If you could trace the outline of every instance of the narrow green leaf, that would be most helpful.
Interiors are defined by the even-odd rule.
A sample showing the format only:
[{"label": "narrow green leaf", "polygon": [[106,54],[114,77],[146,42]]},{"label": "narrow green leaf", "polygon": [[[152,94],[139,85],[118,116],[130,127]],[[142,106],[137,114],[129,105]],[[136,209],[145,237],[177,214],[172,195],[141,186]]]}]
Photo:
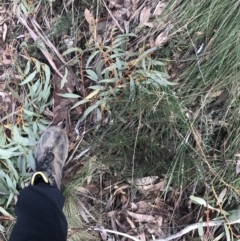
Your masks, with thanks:
[{"label": "narrow green leaf", "polygon": [[124,52],[120,53],[116,53],[111,55],[110,58],[113,58],[111,59],[118,57],[123,57],[127,54]]},{"label": "narrow green leaf", "polygon": [[57,94],[57,95],[67,98],[79,98],[82,97],[76,94],[70,93],[65,93],[63,94]]},{"label": "narrow green leaf", "polygon": [[98,76],[97,75],[93,70],[87,69],[86,72],[88,76],[88,78],[89,78],[94,81],[97,81],[98,80]]},{"label": "narrow green leaf", "polygon": [[218,209],[213,207],[209,204],[207,204],[205,200],[201,198],[193,196],[192,194],[190,197],[190,200],[197,204],[203,205],[205,207],[219,212],[225,215],[229,215],[229,213],[223,210]]},{"label": "narrow green leaf", "polygon": [[11,191],[12,192],[16,193],[17,191],[16,190],[16,186],[14,184],[12,179],[7,175],[6,176],[6,180],[8,187]]},{"label": "narrow green leaf", "polygon": [[229,241],[231,241],[231,237],[228,226],[225,222],[224,227],[226,236],[226,240]]},{"label": "narrow green leaf", "polygon": [[73,106],[70,108],[72,109],[76,108],[78,106],[86,103],[90,101],[88,100],[82,100],[78,102]]},{"label": "narrow green leaf", "polygon": [[8,85],[6,85],[7,89],[9,89],[12,95],[21,103],[23,103],[23,101],[17,92]]},{"label": "narrow green leaf", "polygon": [[0,126],[0,145],[5,145],[6,142],[6,138],[4,132],[4,127],[2,126]]},{"label": "narrow green leaf", "polygon": [[33,124],[33,131],[35,135],[38,135],[38,130],[37,123],[35,121]]},{"label": "narrow green leaf", "polygon": [[70,53],[75,52],[80,52],[81,54],[82,51],[83,50],[77,47],[72,47],[74,48],[70,48],[63,52],[62,55],[63,56],[64,56]]},{"label": "narrow green leaf", "polygon": [[96,85],[95,86],[91,86],[87,88],[90,89],[96,90],[98,89],[102,90],[106,88],[104,86]]},{"label": "narrow green leaf", "polygon": [[68,70],[69,69],[65,68],[65,73],[61,81],[61,85],[60,88],[61,90],[67,81]]},{"label": "narrow green leaf", "polygon": [[13,139],[18,143],[21,145],[26,146],[32,146],[37,144],[37,141],[32,140],[28,138],[23,137],[21,136],[17,127],[18,126],[14,126],[13,129]]},{"label": "narrow green leaf", "polygon": [[8,198],[8,200],[6,206],[7,207],[8,207],[12,200],[14,196],[14,194],[15,193],[11,192]]},{"label": "narrow green leaf", "polygon": [[41,68],[41,66],[40,62],[36,59],[34,59],[35,65],[37,72],[40,72]]},{"label": "narrow green leaf", "polygon": [[23,3],[20,3],[21,10],[24,12],[24,15],[28,16],[28,12]]},{"label": "narrow green leaf", "polygon": [[90,63],[93,59],[100,51],[99,50],[94,52],[93,52],[89,57],[86,64],[86,68],[88,68]]},{"label": "narrow green leaf", "polygon": [[46,128],[47,127],[39,122],[37,122],[38,128],[39,126],[40,131],[45,131]]},{"label": "narrow green leaf", "polygon": [[198,225],[198,232],[199,236],[201,239],[202,240],[204,233],[203,226],[201,222],[199,222]]},{"label": "narrow green leaf", "polygon": [[8,159],[6,159],[6,162],[8,166],[14,175],[15,179],[18,180],[19,178],[18,174],[12,162]]},{"label": "narrow green leaf", "polygon": [[32,130],[33,129],[29,129],[31,128],[25,126],[24,124],[22,127],[25,133],[30,137],[34,139],[38,139],[38,135],[37,137]]},{"label": "narrow green leaf", "polygon": [[23,85],[33,80],[37,72],[36,70],[30,74],[22,83],[19,84],[22,85]]},{"label": "narrow green leaf", "polygon": [[28,116],[32,116],[41,117],[41,115],[39,115],[33,112],[29,111],[25,109],[23,109],[24,113],[28,115]]},{"label": "narrow green leaf", "polygon": [[104,79],[98,82],[101,83],[115,83],[116,82],[115,78],[110,78],[112,79]]},{"label": "narrow green leaf", "polygon": [[135,100],[136,92],[136,88],[135,83],[132,77],[130,77],[130,96],[129,97],[130,101],[134,101]]},{"label": "narrow green leaf", "polygon": [[28,61],[24,70],[24,75],[27,75],[29,73],[30,69],[30,61]]},{"label": "narrow green leaf", "polygon": [[95,90],[89,94],[89,95],[84,98],[86,100],[90,100],[91,99],[99,93],[100,89],[96,89],[98,90]]},{"label": "narrow green leaf", "polygon": [[32,150],[29,150],[27,157],[28,164],[31,168],[34,172],[36,169],[36,164],[35,160],[33,156]]},{"label": "narrow green leaf", "polygon": [[51,73],[50,69],[48,65],[44,64],[45,79],[45,83],[48,85],[50,81]]},{"label": "narrow green leaf", "polygon": [[96,114],[97,118],[97,122],[100,122],[102,119],[102,114],[100,109],[98,107],[96,110],[97,112],[97,116]]},{"label": "narrow green leaf", "polygon": [[[22,154],[22,152],[17,152],[13,150],[8,150],[0,149],[0,158],[3,159],[8,159],[14,156],[17,156]],[[18,150],[18,147],[15,147],[15,150]]]},{"label": "narrow green leaf", "polygon": [[41,118],[39,121],[44,124],[47,125],[49,125],[51,122],[48,120]]},{"label": "narrow green leaf", "polygon": [[215,238],[214,239],[213,241],[218,241],[222,239],[224,237],[225,233],[223,232]]},{"label": "narrow green leaf", "polygon": [[96,73],[100,81],[102,79],[101,70],[102,72],[103,65],[103,61],[98,61],[98,62],[96,66]]},{"label": "narrow green leaf", "polygon": [[93,110],[99,106],[98,104],[95,104],[91,106],[86,109],[83,116],[84,118],[85,119]]}]

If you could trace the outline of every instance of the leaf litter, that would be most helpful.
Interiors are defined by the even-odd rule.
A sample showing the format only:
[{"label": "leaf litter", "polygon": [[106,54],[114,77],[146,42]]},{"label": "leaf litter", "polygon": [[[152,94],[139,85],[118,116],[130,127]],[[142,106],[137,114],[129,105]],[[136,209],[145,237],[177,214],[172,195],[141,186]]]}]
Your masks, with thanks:
[{"label": "leaf litter", "polygon": [[[100,91],[89,92],[84,84],[90,80],[83,79],[83,75],[75,75],[78,71],[82,73],[85,69],[76,67],[78,60],[82,65],[86,62],[80,50],[76,48],[75,42],[81,42],[84,38],[88,39],[88,44],[107,44],[113,36],[113,29],[118,29],[119,33],[129,33],[129,27],[134,24],[137,28],[135,33],[139,33],[144,28],[155,28],[156,20],[167,6],[167,2],[159,1],[149,1],[131,0],[118,1],[114,0],[105,3],[105,17],[98,18],[86,7],[84,11],[84,16],[87,23],[84,27],[88,30],[84,34],[80,34],[71,40],[70,36],[62,36],[63,43],[61,47],[64,51],[62,56],[44,32],[44,27],[39,25],[38,17],[26,14],[33,8],[26,9],[21,5],[21,13],[18,17],[25,29],[23,38],[28,44],[32,41],[38,42],[40,49],[52,70],[53,104],[51,109],[48,105],[44,110],[45,115],[52,124],[64,123],[72,142],[76,144],[76,137],[79,133],[72,133],[79,130],[78,121],[84,112],[87,105],[82,105],[72,109],[80,100],[86,99],[92,100]],[[106,205],[103,214],[108,218],[102,223],[102,227],[110,227],[114,230],[127,233],[131,236],[141,240],[150,240],[154,238],[163,238],[171,234],[168,227],[175,222],[172,218],[179,219],[179,213],[174,211],[172,205],[161,198],[166,188],[166,180],[160,180],[158,176],[143,177],[132,181],[128,179],[119,184],[115,182],[110,189],[100,190],[101,183],[95,181],[94,174],[99,168],[93,167],[87,179],[87,183],[83,188],[78,187],[77,193],[85,194],[85,198],[79,197],[76,201],[82,219],[88,224],[97,221],[90,211],[92,206],[101,208],[98,203]],[[0,47],[1,55],[0,64],[2,68],[1,79],[11,78],[22,79],[16,71],[12,71],[10,67],[18,53],[7,41],[7,37],[12,28],[4,22],[0,22],[0,31],[2,35]],[[1,118],[6,112],[12,118],[11,123],[19,122],[19,116],[13,113],[21,108],[22,103],[17,101],[18,90],[15,85],[9,85],[15,92],[6,92],[3,81],[0,94],[2,102]],[[165,23],[163,28],[153,36],[142,36],[139,40],[137,45],[129,47],[129,53],[139,47],[141,43],[149,42],[151,47],[155,49],[163,47],[169,39],[169,34],[173,26]],[[95,71],[98,56],[97,54],[89,67],[93,69],[95,81],[97,81],[99,76]],[[36,83],[38,75],[36,70],[34,77],[25,78],[26,83],[22,82],[22,86],[28,83]],[[101,234],[103,240],[115,240],[114,236],[102,230]],[[85,162],[80,163],[73,163],[65,169],[84,168]],[[211,99],[220,96],[222,92],[212,92]],[[223,190],[219,197],[220,202],[224,197],[226,190]],[[169,193],[178,193],[174,188],[168,187]],[[5,16],[6,12],[1,7],[0,16]],[[86,156],[84,150],[77,153],[78,156],[84,152],[83,157]],[[13,11],[9,11],[11,20],[15,18],[11,15]],[[78,51],[77,58],[72,55]],[[65,7],[67,8],[71,5],[70,1]],[[39,5],[34,10],[38,13]],[[169,68],[176,72],[174,66]],[[72,95],[79,98],[68,98]],[[239,174],[239,166],[235,171]],[[41,130],[38,130],[35,134],[39,134]],[[74,47],[70,52],[69,47]],[[50,18],[50,22],[56,21]],[[72,63],[69,67],[66,63]],[[73,145],[72,149],[77,147]],[[15,24],[13,20],[11,24]]]}]

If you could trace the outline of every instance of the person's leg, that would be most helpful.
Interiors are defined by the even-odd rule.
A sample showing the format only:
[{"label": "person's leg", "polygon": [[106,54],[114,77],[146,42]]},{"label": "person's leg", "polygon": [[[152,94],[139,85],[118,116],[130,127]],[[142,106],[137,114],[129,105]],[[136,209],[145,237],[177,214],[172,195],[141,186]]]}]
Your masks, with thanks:
[{"label": "person's leg", "polygon": [[9,241],[48,241],[52,240],[63,241],[67,239],[67,224],[66,219],[62,211],[64,199],[60,191],[62,173],[62,169],[68,154],[68,141],[66,133],[61,128],[54,126],[48,128],[42,135],[35,152],[36,164],[35,172],[32,176],[30,186],[23,189],[20,193],[18,201],[15,208],[15,212],[17,217],[17,221],[14,227]]},{"label": "person's leg", "polygon": [[19,197],[17,204],[15,208],[15,213],[17,217],[17,221],[14,227],[10,237],[9,241],[28,241],[33,240],[46,241],[66,241],[67,237],[67,224],[66,219],[62,211],[63,206],[64,202],[64,198],[57,187],[53,187],[46,183],[42,181],[36,185],[30,186],[22,190]]}]

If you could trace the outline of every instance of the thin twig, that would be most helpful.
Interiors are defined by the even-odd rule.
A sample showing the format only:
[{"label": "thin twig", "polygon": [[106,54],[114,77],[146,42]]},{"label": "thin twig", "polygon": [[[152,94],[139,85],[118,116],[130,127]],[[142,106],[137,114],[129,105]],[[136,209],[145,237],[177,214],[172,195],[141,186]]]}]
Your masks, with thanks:
[{"label": "thin twig", "polygon": [[189,37],[191,42],[194,49],[195,54],[197,61],[198,68],[202,78],[204,84],[205,84],[205,80],[201,69],[198,55],[196,46],[195,46],[193,41],[190,35],[187,27],[186,26],[187,33]]},{"label": "thin twig", "polygon": [[102,232],[103,231],[109,233],[111,233],[123,236],[135,241],[142,241],[130,235],[116,231],[107,229],[105,229],[94,227],[93,230],[96,231]]},{"label": "thin twig", "polygon": [[82,136],[80,140],[78,142],[74,150],[71,155],[68,159],[65,164],[68,164],[72,159],[74,155],[82,141],[84,137],[85,133],[85,130],[82,134]]},{"label": "thin twig", "polygon": [[[165,238],[157,239],[153,240],[156,241],[168,241],[181,237],[186,234],[198,228],[200,224],[203,227],[219,226],[225,223],[225,221],[224,220],[220,220],[218,221],[213,221],[196,223],[188,226],[177,233],[169,236]],[[108,233],[111,233],[123,236],[135,241],[141,241],[139,239],[124,233],[107,229],[98,228],[94,227],[93,230],[98,231],[104,231]],[[152,239],[151,241],[153,241]]]},{"label": "thin twig", "polygon": [[132,175],[131,180],[133,184],[134,182],[134,176],[135,162],[135,158],[136,150],[137,142],[139,134],[140,128],[141,128],[142,116],[142,111],[140,114],[139,121],[137,129],[136,137],[135,140],[133,153],[132,162]]},{"label": "thin twig", "polygon": [[115,17],[114,17],[109,9],[106,4],[104,0],[103,1],[103,2],[108,12],[112,18],[114,22],[115,22],[120,31],[124,34],[124,31],[119,24]]}]

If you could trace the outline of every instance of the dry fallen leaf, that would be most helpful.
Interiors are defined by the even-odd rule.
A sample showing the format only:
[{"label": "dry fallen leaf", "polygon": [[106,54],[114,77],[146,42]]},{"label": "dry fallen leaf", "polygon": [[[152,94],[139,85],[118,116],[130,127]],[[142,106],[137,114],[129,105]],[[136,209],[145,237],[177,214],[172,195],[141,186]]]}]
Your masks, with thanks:
[{"label": "dry fallen leaf", "polygon": [[219,195],[217,202],[218,206],[219,205],[222,203],[227,191],[227,188],[224,188]]},{"label": "dry fallen leaf", "polygon": [[84,14],[86,21],[90,24],[88,25],[92,25],[94,22],[94,18],[91,12],[86,8],[84,12]]},{"label": "dry fallen leaf", "polygon": [[142,200],[144,201],[138,201],[140,202],[136,203],[137,208],[136,212],[139,214],[144,214],[149,212],[150,210],[151,212],[151,206],[147,200],[146,201]]},{"label": "dry fallen leaf", "polygon": [[127,217],[126,218],[127,222],[128,222],[132,229],[135,229],[136,227],[132,221]]},{"label": "dry fallen leaf", "polygon": [[151,48],[155,47],[155,42],[153,36],[150,36],[149,41],[150,46]]},{"label": "dry fallen leaf", "polygon": [[133,179],[129,178],[126,179],[129,184],[139,185],[139,186],[141,185],[142,186],[151,184],[155,182],[158,178],[158,176],[152,176],[148,177],[145,177],[131,180]]},{"label": "dry fallen leaf", "polygon": [[143,25],[148,22],[149,19],[151,14],[151,8],[147,7],[144,7],[141,12],[140,17],[140,25]]},{"label": "dry fallen leaf", "polygon": [[8,28],[7,29],[7,25],[5,22],[3,25],[3,42],[5,42]]},{"label": "dry fallen leaf", "polygon": [[128,211],[125,211],[129,214],[128,215],[140,222],[151,222],[155,221],[155,218],[154,217],[150,215],[138,214]]},{"label": "dry fallen leaf", "polygon": [[150,192],[153,191],[164,191],[166,182],[164,180],[154,185],[143,186],[143,190],[146,191]]},{"label": "dry fallen leaf", "polygon": [[167,2],[159,2],[155,9],[153,13],[154,16],[159,16],[163,11],[166,7],[167,6]]},{"label": "dry fallen leaf", "polygon": [[217,91],[210,94],[209,96],[210,98],[214,98],[220,96],[222,94],[223,90],[219,91]]},{"label": "dry fallen leaf", "polygon": [[[236,174],[239,174],[240,172],[240,160],[238,160],[236,167]],[[235,154],[235,156],[236,156],[236,155]]]},{"label": "dry fallen leaf", "polygon": [[158,35],[158,36],[155,40],[155,46],[160,47],[161,47],[167,42],[168,38],[168,33],[167,31],[163,31],[163,32]]}]

